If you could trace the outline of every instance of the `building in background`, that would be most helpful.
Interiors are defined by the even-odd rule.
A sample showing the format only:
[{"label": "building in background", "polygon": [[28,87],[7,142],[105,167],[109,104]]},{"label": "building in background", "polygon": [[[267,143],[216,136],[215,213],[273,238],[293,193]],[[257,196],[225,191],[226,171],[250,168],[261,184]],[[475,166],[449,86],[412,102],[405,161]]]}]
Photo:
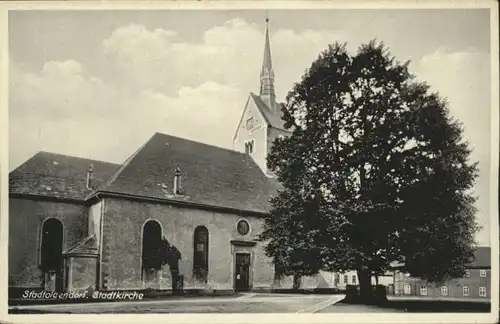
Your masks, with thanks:
[{"label": "building in background", "polygon": [[464,277],[446,280],[439,283],[430,283],[422,279],[414,278],[403,272],[396,272],[395,277],[395,294],[405,296],[419,296],[451,298],[490,298],[491,294],[491,264],[490,247],[479,247],[475,252],[473,261],[467,266],[467,270]]}]

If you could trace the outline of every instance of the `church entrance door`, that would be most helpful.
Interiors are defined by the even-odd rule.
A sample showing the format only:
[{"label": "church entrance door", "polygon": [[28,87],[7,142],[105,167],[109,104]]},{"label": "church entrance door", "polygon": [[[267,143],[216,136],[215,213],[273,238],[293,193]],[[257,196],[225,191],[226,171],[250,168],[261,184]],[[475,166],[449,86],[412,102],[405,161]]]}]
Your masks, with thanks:
[{"label": "church entrance door", "polygon": [[235,272],[235,287],[236,291],[248,291],[250,287],[250,253],[236,253]]}]

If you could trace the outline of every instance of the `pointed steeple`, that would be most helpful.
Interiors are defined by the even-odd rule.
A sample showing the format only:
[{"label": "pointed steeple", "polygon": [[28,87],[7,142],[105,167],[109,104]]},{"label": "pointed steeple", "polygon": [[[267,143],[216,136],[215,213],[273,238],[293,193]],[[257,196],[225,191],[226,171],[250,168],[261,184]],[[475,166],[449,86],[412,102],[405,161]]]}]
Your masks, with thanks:
[{"label": "pointed steeple", "polygon": [[274,109],[276,105],[275,99],[274,80],[274,72],[272,66],[271,53],[269,37],[269,19],[266,14],[265,44],[263,62],[260,77],[260,96],[269,107],[269,108]]}]

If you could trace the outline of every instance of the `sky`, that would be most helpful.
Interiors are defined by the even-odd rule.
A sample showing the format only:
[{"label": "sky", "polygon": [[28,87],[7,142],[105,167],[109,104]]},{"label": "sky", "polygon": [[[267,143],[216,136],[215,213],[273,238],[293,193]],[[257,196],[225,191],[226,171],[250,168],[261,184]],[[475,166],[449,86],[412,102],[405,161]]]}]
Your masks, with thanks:
[{"label": "sky", "polygon": [[[9,11],[9,171],[14,169],[40,150],[112,162],[121,163],[156,132],[160,132],[232,149],[232,138],[249,92],[259,92],[259,74],[263,56],[265,10],[245,10],[65,11]],[[479,162],[480,175],[474,190],[478,198],[478,220],[483,229],[477,236],[479,245],[489,245],[489,198],[491,85],[489,11],[485,9],[323,10],[269,10],[271,46],[277,98],[283,102],[287,93],[321,51],[334,42],[347,43],[348,49],[354,51],[362,44],[374,39],[383,42],[399,61],[411,60],[410,70],[449,100],[451,115],[464,123],[464,135],[473,149],[472,160]]]}]

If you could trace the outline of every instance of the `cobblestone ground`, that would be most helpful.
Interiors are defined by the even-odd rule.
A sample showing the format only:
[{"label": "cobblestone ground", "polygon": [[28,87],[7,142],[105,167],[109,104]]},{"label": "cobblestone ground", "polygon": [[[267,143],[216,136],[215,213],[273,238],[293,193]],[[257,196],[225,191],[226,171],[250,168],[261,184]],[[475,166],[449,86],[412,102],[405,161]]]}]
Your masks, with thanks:
[{"label": "cobblestone ground", "polygon": [[317,312],[343,299],[343,296],[337,295],[286,295],[248,294],[241,297],[233,298],[188,298],[176,300],[158,300],[134,302],[110,302],[79,304],[54,305],[14,307],[9,309],[9,313],[72,313],[76,314],[93,313],[310,313]]}]

